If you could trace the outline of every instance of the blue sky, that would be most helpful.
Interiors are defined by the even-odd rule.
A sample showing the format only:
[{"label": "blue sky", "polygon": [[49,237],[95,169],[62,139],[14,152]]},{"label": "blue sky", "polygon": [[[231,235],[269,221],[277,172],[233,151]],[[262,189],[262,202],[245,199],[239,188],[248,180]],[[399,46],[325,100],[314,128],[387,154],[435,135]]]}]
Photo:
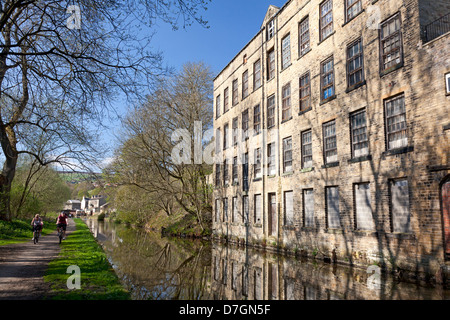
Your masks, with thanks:
[{"label": "blue sky", "polygon": [[[184,63],[202,61],[209,65],[216,76],[231,60],[258,32],[270,5],[274,5],[281,8],[288,0],[212,0],[207,11],[202,13],[203,20],[208,21],[209,29],[195,24],[184,29],[173,30],[171,26],[163,23],[158,23],[155,28],[156,33],[152,40],[151,46],[156,50],[163,53],[165,64],[178,70]],[[108,131],[104,131],[102,138],[110,147],[110,152],[104,158],[110,158],[115,147],[115,136],[120,135],[120,121],[110,124],[112,128]],[[121,115],[126,115],[127,106],[119,106]]]},{"label": "blue sky", "polygon": [[193,25],[184,29],[173,31],[171,27],[166,25],[158,25],[157,34],[153,40],[153,47],[162,51],[165,57],[166,63],[170,66],[177,68],[187,61],[197,61],[201,60],[212,67],[213,72],[216,74],[222,70],[228,63],[253,37],[259,30],[264,18],[269,5],[274,5],[281,8],[288,0],[212,0],[207,11],[203,14],[203,18],[209,22],[209,30],[198,25]]}]

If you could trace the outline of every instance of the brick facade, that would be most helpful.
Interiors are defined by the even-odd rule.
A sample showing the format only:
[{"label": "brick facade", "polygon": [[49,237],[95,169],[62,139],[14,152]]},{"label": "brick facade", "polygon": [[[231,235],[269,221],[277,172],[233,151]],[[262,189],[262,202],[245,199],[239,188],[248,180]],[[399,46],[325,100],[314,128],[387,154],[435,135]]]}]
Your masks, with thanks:
[{"label": "brick facade", "polygon": [[[421,39],[421,8],[427,7],[427,1],[412,0],[396,1],[359,1],[361,7],[346,8],[344,0],[290,0],[281,8],[270,7],[260,31],[217,76],[214,82],[215,108],[215,128],[217,144],[215,176],[213,232],[218,237],[254,245],[299,252],[308,256],[361,266],[377,264],[389,270],[403,269],[434,276],[446,268],[443,203],[440,189],[450,172],[449,125],[450,95],[446,94],[445,74],[450,72],[450,37],[448,33],[425,44]],[[234,146],[233,118],[239,130],[247,125],[251,129],[262,129],[259,134],[250,130],[248,140],[239,133]],[[237,103],[233,105],[233,83],[237,80]],[[229,128],[226,149],[223,134],[227,123]],[[248,188],[245,187],[244,176],[248,166]],[[305,162],[312,152],[312,166]],[[269,170],[268,163],[274,163],[276,170]],[[237,182],[232,179],[233,171],[237,172]],[[247,152],[249,166],[243,164]],[[229,177],[224,180],[223,172],[228,172]],[[261,218],[256,210],[261,206]],[[228,170],[223,169],[225,158]]]}]

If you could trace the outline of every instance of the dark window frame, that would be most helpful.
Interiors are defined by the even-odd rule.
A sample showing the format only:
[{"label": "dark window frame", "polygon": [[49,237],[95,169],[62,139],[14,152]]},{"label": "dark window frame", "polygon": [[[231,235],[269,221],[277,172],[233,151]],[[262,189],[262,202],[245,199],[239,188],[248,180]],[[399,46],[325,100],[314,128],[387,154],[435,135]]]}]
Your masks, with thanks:
[{"label": "dark window frame", "polygon": [[[309,129],[304,131],[300,133],[301,145],[301,161],[302,169],[311,168],[313,167],[312,162],[313,158],[312,145],[312,129]],[[305,158],[311,158],[311,166],[305,166],[306,160],[305,162]],[[304,135],[309,134],[310,136],[310,141],[307,143],[305,143]],[[306,146],[310,146],[310,154],[308,154],[305,152]]]},{"label": "dark window frame", "polygon": [[[321,61],[320,70],[320,82],[321,86],[320,97],[321,102],[324,103],[333,99],[336,95],[335,81],[334,62],[334,56],[330,56],[322,62]],[[325,85],[324,82],[324,78],[329,76],[330,75],[332,76],[332,80]],[[331,62],[332,66],[330,70],[325,73],[324,70],[325,66]],[[324,95],[325,91],[330,90],[328,89],[332,88],[332,94],[331,94],[325,98]]]},{"label": "dark window frame", "polygon": [[[351,113],[350,113],[349,117],[350,131],[351,153],[352,159],[368,156],[370,153],[370,148],[368,131],[367,118],[367,113],[365,108],[358,110]],[[362,143],[366,143],[367,147],[367,154],[355,155],[355,150],[356,150],[355,146],[357,145],[364,144]],[[354,118],[360,115],[364,113],[364,126],[360,126],[356,127],[354,125]],[[363,128],[365,128],[365,132],[364,133],[366,137],[366,139],[365,140],[361,140],[355,139],[356,135],[355,136],[355,132]],[[358,133],[359,136],[363,133]],[[357,140],[359,141],[354,141]]]},{"label": "dark window frame", "polygon": [[[401,14],[402,13],[398,12],[393,15],[387,19],[380,23],[379,33],[380,67],[380,75],[382,76],[399,68],[403,66],[404,62],[403,36],[402,33],[402,23]],[[398,48],[400,61],[396,64],[394,64],[386,68],[385,65],[385,56],[388,56],[388,54],[384,53],[383,47],[385,42],[390,39],[394,38],[397,33],[399,37],[398,43],[399,41],[399,46]],[[392,34],[391,33],[388,37],[384,37],[383,30],[383,26],[389,23],[397,18],[399,22],[399,29]],[[391,50],[390,53],[394,52],[396,50]]]},{"label": "dark window frame", "polygon": [[[310,36],[310,31],[309,16],[307,16],[301,20],[299,24],[299,57],[301,57],[311,50],[310,41],[311,41]],[[307,24],[306,28],[305,24]]]},{"label": "dark window frame", "polygon": [[[276,104],[275,93],[267,98],[267,128],[269,129],[275,126],[276,122],[275,123],[276,108]],[[273,104],[272,105],[271,100],[273,100]]]},{"label": "dark window frame", "polygon": [[[350,0],[345,0],[345,22],[348,22],[355,18],[358,14],[360,14],[363,10],[362,0],[356,0],[354,3],[349,6],[348,1]],[[350,17],[349,16],[349,10],[358,5],[359,4],[360,6],[360,10],[355,13]]]},{"label": "dark window frame", "polygon": [[[364,53],[363,42],[362,38],[358,38],[347,46],[347,54],[346,58],[347,58],[346,64],[347,82],[347,89],[348,91],[358,87],[365,83],[364,64]],[[354,69],[355,70],[350,70],[351,63],[359,58],[361,59],[361,63],[359,67]],[[350,57],[350,51],[355,45],[359,44],[360,52]],[[361,73],[360,80],[361,81],[350,84],[351,77],[357,74],[357,73]]]},{"label": "dark window frame", "polygon": [[[291,83],[289,82],[282,87],[282,122],[287,121],[292,118],[292,110],[291,95],[292,97]],[[288,94],[286,94],[287,90],[288,88]]]},{"label": "dark window frame", "polygon": [[[330,37],[333,33],[334,29],[333,24],[334,20],[333,13],[333,1],[331,0],[325,0],[320,4],[319,9],[319,30],[320,42],[321,42]],[[328,10],[324,17],[322,14],[322,10],[323,6],[327,4],[329,2],[331,2],[330,10]],[[331,21],[325,25],[323,25],[323,20],[330,12],[331,14]],[[327,27],[331,26],[331,30],[324,38],[324,31]]]},{"label": "dark window frame", "polygon": [[[299,112],[304,112],[310,109],[311,107],[311,79],[310,72],[308,69],[308,71],[301,76],[300,75],[299,82]],[[308,84],[302,85],[302,79],[303,81],[306,77],[308,79],[306,83]],[[303,92],[306,92],[306,95],[303,95]],[[303,101],[307,101],[306,103]]]},{"label": "dark window frame", "polygon": [[[333,161],[327,161],[327,153],[330,152],[334,151],[333,154],[335,151],[336,158],[338,157],[337,138],[336,120],[332,120],[327,122],[322,125],[323,129],[323,150],[324,164],[328,164],[337,162],[338,160],[337,159]],[[327,136],[326,133],[326,127],[333,125],[334,125],[334,135],[331,135]],[[327,142],[328,139],[334,139],[334,147],[330,148],[327,147],[328,143]]]}]

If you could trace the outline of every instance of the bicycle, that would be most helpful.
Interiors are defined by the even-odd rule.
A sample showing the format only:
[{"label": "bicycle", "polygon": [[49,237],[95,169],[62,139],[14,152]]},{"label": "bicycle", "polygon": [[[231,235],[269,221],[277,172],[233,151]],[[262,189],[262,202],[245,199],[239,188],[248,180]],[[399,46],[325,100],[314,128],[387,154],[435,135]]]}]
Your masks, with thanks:
[{"label": "bicycle", "polygon": [[62,231],[64,231],[62,227],[58,227],[58,234],[59,240],[59,244],[61,244],[63,237],[64,232]]},{"label": "bicycle", "polygon": [[33,236],[33,240],[34,244],[37,244],[39,240],[40,232],[40,230],[39,229],[35,227],[34,230]]}]

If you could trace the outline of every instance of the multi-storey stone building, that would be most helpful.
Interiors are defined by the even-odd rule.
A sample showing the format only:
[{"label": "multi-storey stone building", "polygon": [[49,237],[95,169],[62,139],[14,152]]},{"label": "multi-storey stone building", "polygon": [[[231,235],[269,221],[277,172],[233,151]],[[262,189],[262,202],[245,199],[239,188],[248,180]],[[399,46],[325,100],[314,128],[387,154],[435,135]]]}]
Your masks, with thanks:
[{"label": "multi-storey stone building", "polygon": [[449,146],[450,126],[450,3],[445,0],[406,0],[400,1],[378,0],[290,0],[281,9],[270,5],[260,30],[220,73],[214,80],[216,149],[213,231],[216,236],[257,245],[286,249],[307,255],[362,266],[376,263],[390,270],[404,269],[439,277],[448,270],[450,254],[450,150]]}]

